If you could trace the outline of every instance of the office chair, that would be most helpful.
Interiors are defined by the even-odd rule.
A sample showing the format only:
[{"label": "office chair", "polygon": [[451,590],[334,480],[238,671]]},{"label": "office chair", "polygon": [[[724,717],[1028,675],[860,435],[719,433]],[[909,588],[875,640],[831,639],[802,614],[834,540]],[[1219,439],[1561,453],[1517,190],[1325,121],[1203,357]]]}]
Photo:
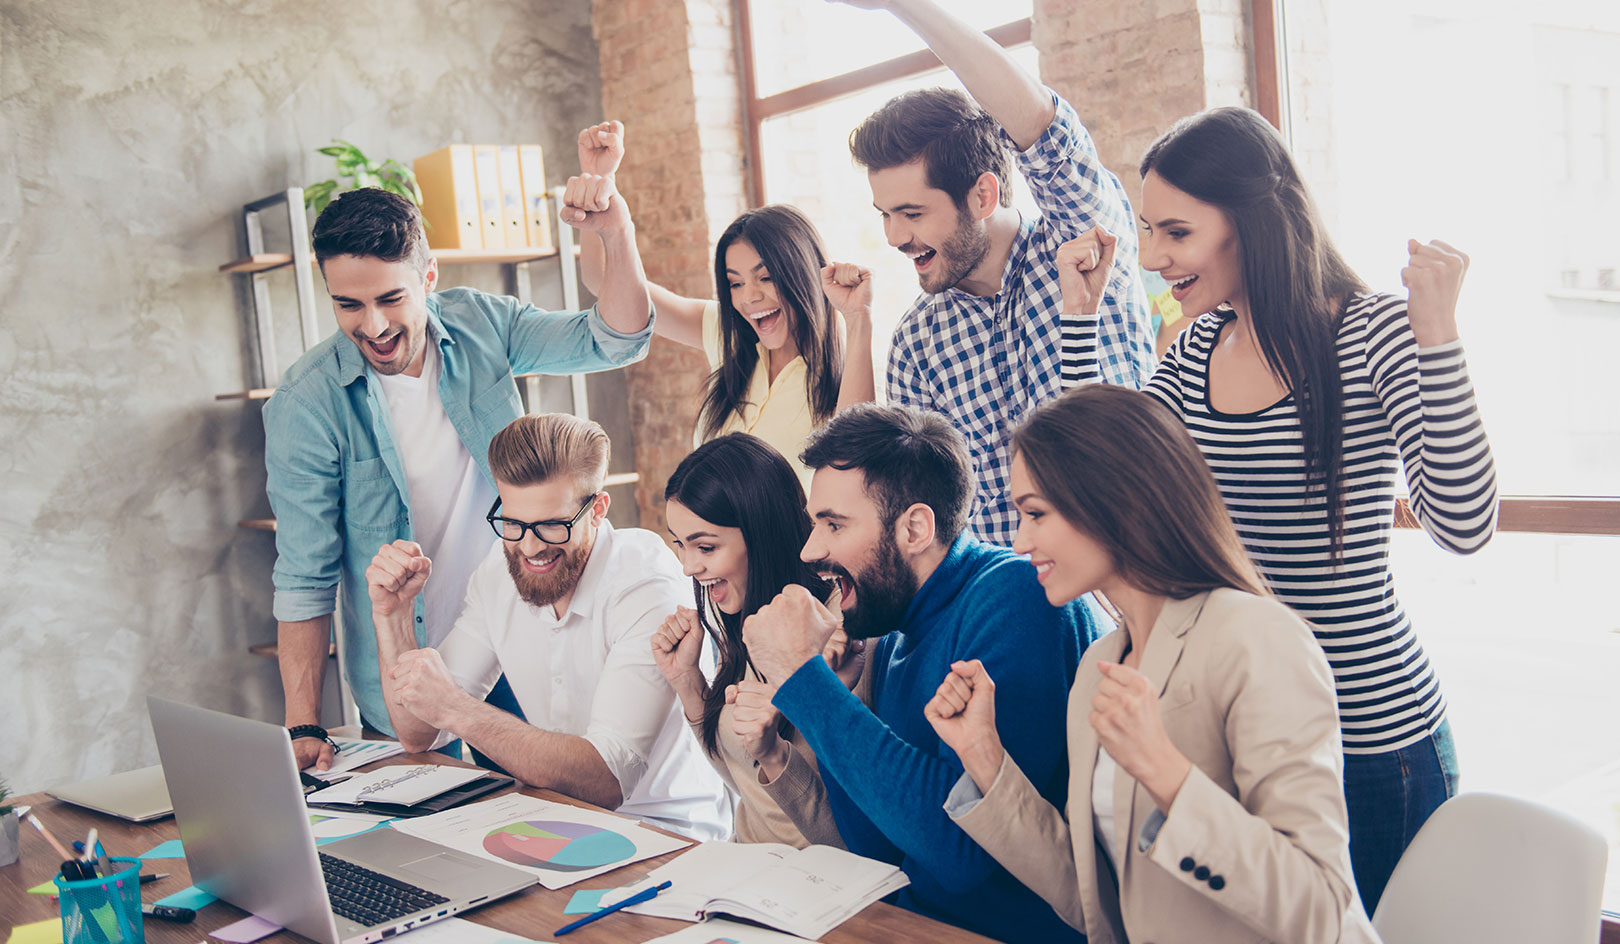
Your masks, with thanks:
[{"label": "office chair", "polygon": [[1473,944],[1598,944],[1602,896],[1608,852],[1606,841],[1591,828],[1567,815],[1527,800],[1487,793],[1459,794],[1439,807],[1424,824],[1395,867],[1372,921],[1385,944],[1441,944],[1452,941]]}]

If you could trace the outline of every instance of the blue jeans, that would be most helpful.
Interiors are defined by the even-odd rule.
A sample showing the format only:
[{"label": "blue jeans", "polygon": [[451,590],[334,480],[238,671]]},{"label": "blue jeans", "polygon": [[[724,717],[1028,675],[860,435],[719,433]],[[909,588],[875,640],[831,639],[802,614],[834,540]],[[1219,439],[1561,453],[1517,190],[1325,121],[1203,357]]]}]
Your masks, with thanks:
[{"label": "blue jeans", "polygon": [[1349,821],[1351,859],[1357,886],[1368,916],[1373,914],[1399,857],[1432,812],[1457,792],[1458,766],[1449,723],[1445,719],[1432,736],[1395,751],[1369,755],[1345,754],[1344,778]]}]

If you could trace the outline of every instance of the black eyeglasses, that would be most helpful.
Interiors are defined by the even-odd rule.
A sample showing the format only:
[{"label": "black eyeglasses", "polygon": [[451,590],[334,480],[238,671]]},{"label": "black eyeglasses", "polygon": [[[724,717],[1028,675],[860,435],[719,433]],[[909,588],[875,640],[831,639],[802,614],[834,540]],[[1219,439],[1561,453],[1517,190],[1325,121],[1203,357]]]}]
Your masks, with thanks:
[{"label": "black eyeglasses", "polygon": [[549,545],[563,545],[570,541],[572,528],[600,493],[594,493],[586,498],[574,516],[567,521],[546,521],[526,522],[497,515],[501,502],[498,497],[485,517],[497,535],[507,542],[518,543],[523,539],[525,532],[532,532],[542,542]]}]

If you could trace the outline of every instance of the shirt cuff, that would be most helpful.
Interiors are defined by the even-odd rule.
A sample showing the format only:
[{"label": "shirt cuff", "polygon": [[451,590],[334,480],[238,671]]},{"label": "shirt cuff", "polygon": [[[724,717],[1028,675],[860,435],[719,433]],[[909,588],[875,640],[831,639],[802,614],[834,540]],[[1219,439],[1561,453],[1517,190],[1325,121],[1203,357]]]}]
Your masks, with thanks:
[{"label": "shirt cuff", "polygon": [[849,695],[850,691],[838,677],[820,654],[809,660],[779,686],[772,702],[794,725],[802,730],[807,727],[804,723],[818,706],[825,706],[838,697]]},{"label": "shirt cuff", "polygon": [[275,589],[273,596],[273,617],[282,622],[293,622],[312,619],[331,614],[336,610],[337,586],[326,588],[300,589]]},{"label": "shirt cuff", "polygon": [[599,309],[599,305],[593,304],[589,310],[590,322],[593,332],[597,332],[612,340],[634,342],[647,340],[652,336],[654,323],[656,316],[656,308],[649,303],[648,322],[645,328],[640,331],[628,334],[620,332],[613,328],[606,322]]},{"label": "shirt cuff", "polygon": [[970,775],[963,773],[949,793],[943,809],[951,819],[955,820],[968,813],[983,799],[983,795]]},{"label": "shirt cuff", "polygon": [[595,749],[619,784],[622,799],[627,802],[648,766],[646,760],[608,734],[601,732],[588,732],[582,737]]},{"label": "shirt cuff", "polygon": [[1418,346],[1419,360],[1440,360],[1464,353],[1461,337],[1450,341],[1427,347]]},{"label": "shirt cuff", "polygon": [[779,806],[795,805],[808,793],[819,778],[818,772],[801,756],[799,751],[790,743],[788,747],[788,759],[783,770],[774,780],[762,785],[765,789],[767,794],[777,801]]},{"label": "shirt cuff", "polygon": [[1165,813],[1155,808],[1145,820],[1138,834],[1138,852],[1146,853],[1151,848],[1166,820]]},{"label": "shirt cuff", "polygon": [[1026,150],[1020,150],[1017,144],[1004,129],[1000,131],[1003,142],[1014,154],[1020,169],[1027,173],[1038,174],[1049,171],[1068,162],[1075,144],[1075,129],[1080,126],[1079,118],[1073,107],[1049,88],[1043,87],[1052,100],[1055,108],[1053,120],[1033,145]]}]

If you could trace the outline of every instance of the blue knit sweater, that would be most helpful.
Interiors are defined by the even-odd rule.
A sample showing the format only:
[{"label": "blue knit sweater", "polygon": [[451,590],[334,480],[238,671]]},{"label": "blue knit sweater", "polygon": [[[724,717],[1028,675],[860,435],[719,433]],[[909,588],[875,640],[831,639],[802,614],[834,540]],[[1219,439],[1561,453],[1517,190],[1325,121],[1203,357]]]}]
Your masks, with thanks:
[{"label": "blue knit sweater", "polygon": [[869,655],[874,681],[872,710],[844,686],[821,657],[814,658],[781,685],[773,702],[813,747],[839,832],[851,852],[899,865],[913,883],[897,897],[901,906],[1003,941],[1085,941],[1041,899],[1016,880],[948,818],[942,807],[964,768],[952,750],[938,739],[922,712],[955,660],[981,659],[996,684],[996,721],[1004,746],[1045,797],[1061,809],[1067,795],[1065,731],[1068,692],[1082,651],[1099,635],[1097,621],[1083,602],[1054,608],[1046,600],[1030,563],[1010,551],[962,536],[917,593],[898,629],[879,640]]}]

